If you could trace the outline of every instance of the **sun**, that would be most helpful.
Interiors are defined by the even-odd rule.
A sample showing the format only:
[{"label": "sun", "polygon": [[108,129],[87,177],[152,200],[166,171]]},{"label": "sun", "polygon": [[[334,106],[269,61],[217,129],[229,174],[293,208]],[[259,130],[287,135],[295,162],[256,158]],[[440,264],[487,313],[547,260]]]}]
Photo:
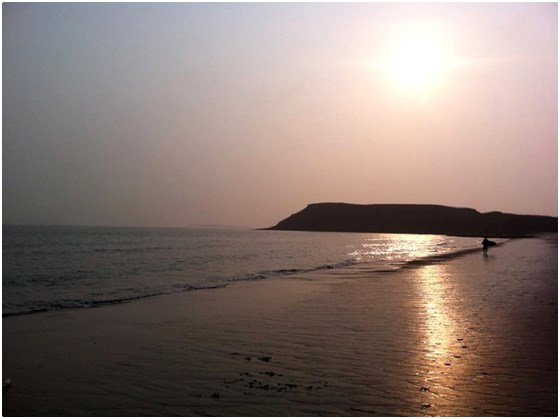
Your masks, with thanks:
[{"label": "sun", "polygon": [[400,86],[406,88],[425,88],[436,85],[443,77],[445,66],[445,62],[443,50],[440,44],[434,40],[424,39],[423,38],[406,40],[397,45],[389,58],[388,69],[395,82]]},{"label": "sun", "polygon": [[384,71],[388,79],[397,87],[401,89],[415,91],[428,91],[436,87],[444,81],[447,71],[451,67],[452,58],[446,45],[444,37],[426,30],[406,30],[386,42],[375,67]]}]

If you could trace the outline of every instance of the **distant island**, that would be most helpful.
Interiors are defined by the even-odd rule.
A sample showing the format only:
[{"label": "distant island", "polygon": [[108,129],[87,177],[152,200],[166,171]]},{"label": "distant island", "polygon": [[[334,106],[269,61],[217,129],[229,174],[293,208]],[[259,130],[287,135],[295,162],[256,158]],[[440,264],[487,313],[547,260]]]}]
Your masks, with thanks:
[{"label": "distant island", "polygon": [[427,234],[439,234],[457,236],[484,237],[484,236],[504,238],[511,237],[525,237],[541,233],[558,231],[558,217],[510,214],[498,212],[481,213],[471,208],[459,208],[437,205],[395,204],[381,204],[363,205],[344,203],[315,203],[281,221],[267,230],[318,231],[319,232],[361,232]]}]

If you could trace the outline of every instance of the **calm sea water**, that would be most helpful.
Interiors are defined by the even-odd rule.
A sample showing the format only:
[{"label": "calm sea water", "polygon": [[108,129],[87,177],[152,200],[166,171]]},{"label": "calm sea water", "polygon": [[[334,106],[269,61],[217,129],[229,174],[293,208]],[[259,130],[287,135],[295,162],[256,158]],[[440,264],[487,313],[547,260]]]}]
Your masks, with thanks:
[{"label": "calm sea water", "polygon": [[235,281],[260,280],[289,274],[367,262],[377,264],[379,269],[396,268],[403,263],[418,258],[459,251],[479,246],[480,239],[427,235],[288,232],[274,231],[200,229],[123,228],[40,226],[3,226],[3,315],[9,315],[67,308],[77,308],[116,303],[157,295],[207,288],[221,287]]}]

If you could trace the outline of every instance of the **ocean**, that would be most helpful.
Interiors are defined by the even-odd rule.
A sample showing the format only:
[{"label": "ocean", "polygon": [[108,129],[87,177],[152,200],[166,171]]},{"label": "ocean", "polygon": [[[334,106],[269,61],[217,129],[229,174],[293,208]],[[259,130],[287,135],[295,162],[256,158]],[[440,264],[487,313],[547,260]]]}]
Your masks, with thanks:
[{"label": "ocean", "polygon": [[137,228],[54,226],[3,226],[2,299],[3,316],[73,308],[87,308],[108,304],[116,304],[159,295],[209,288],[223,287],[237,281],[261,280],[303,272],[341,267],[367,262],[380,270],[397,269],[404,264],[423,258],[479,248],[481,239],[438,235],[297,232],[238,229],[209,229]]}]

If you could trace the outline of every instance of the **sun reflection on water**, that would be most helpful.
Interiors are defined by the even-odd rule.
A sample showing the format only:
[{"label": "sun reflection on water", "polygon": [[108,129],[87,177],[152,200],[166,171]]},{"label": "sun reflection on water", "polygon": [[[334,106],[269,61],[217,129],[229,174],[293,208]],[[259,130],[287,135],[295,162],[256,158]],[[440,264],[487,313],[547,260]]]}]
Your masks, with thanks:
[{"label": "sun reflection on water", "polygon": [[406,261],[417,258],[433,255],[445,250],[453,247],[454,240],[449,237],[438,235],[397,234],[396,234],[377,234],[374,236],[366,239],[361,248],[349,254],[358,261],[364,261],[374,257],[389,261]]}]

